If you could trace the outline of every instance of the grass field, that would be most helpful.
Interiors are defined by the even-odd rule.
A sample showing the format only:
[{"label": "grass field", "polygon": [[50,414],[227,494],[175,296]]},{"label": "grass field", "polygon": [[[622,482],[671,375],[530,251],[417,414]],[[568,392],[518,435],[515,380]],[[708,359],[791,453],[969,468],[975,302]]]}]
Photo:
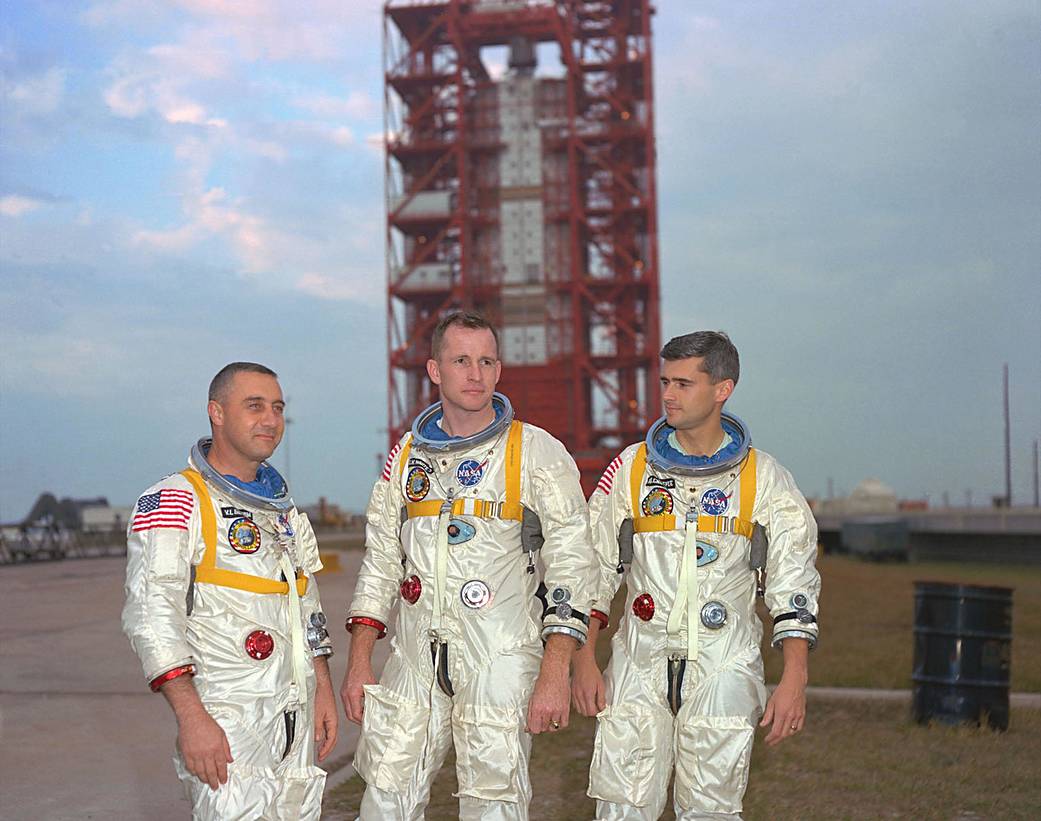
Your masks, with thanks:
[{"label": "grass field", "polygon": [[[1013,709],[1008,733],[969,728],[921,727],[910,722],[906,703],[811,699],[805,732],[773,749],[757,742],[753,755],[752,772],[743,815],[747,819],[769,821],[776,819],[873,821],[877,819],[1035,819],[1041,800],[1037,768],[1041,755],[1041,710]],[[564,732],[534,739],[531,773],[535,793],[531,807],[532,821],[573,821],[594,818],[595,803],[585,795],[594,721],[580,717]],[[426,817],[431,821],[458,817],[454,763],[451,759],[437,778]],[[325,796],[325,819],[355,819],[364,785],[357,776]],[[675,818],[670,808],[662,818]]]},{"label": "grass field", "polygon": [[[1041,568],[1003,565],[935,563],[921,564],[865,562],[845,557],[824,556],[817,563],[823,580],[820,608],[820,642],[810,658],[810,683],[823,686],[904,689],[911,687],[913,647],[913,581],[946,581],[1014,588],[1011,678],[1012,691],[1041,692]],[[777,682],[781,674],[781,653],[765,648],[767,681]]]},{"label": "grass field", "polygon": [[[811,697],[805,732],[774,749],[756,743],[744,815],[745,819],[1009,819],[1037,817],[1041,797],[1037,768],[1041,757],[1041,709],[1013,709],[1007,734],[966,727],[919,726],[910,721],[908,701],[828,700]],[[877,564],[827,555],[817,563],[823,578],[820,645],[811,656],[811,685],[909,689],[913,648],[913,583],[916,579],[1015,587],[1013,597],[1012,690],[1041,692],[1041,568],[946,564]],[[535,792],[530,818],[547,821],[593,818],[594,803],[584,796],[595,722],[576,716],[567,731],[534,739],[531,772]],[[431,821],[457,818],[454,765],[450,759],[436,781],[427,815]],[[364,784],[356,777],[326,795],[324,818],[355,819]],[[780,675],[780,653],[766,649],[767,680],[774,683]],[[608,645],[603,639],[597,651],[603,661]],[[616,625],[620,603],[616,601],[611,625]],[[671,809],[662,818],[673,819]]]}]

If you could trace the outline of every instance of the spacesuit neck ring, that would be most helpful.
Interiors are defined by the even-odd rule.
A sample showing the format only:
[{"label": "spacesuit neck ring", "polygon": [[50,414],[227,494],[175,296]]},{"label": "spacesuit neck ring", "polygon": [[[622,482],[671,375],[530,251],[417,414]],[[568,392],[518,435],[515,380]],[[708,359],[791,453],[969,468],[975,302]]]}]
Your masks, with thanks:
[{"label": "spacesuit neck ring", "polygon": [[[206,482],[215,488],[228,499],[250,509],[281,513],[286,512],[293,508],[294,504],[286,483],[282,479],[283,494],[273,499],[250,491],[235,485],[211,466],[206,457],[208,451],[212,443],[212,437],[202,437],[191,449],[189,456],[189,465],[201,474]],[[266,461],[261,463],[261,468],[273,471],[281,478],[276,469]]]},{"label": "spacesuit neck ring", "polygon": [[461,437],[450,437],[445,434],[436,437],[423,433],[443,415],[442,401],[433,403],[417,415],[412,425],[411,432],[414,444],[428,450],[438,452],[447,452],[459,450],[466,450],[497,437],[508,429],[514,418],[514,410],[508,398],[503,394],[495,392],[492,397],[492,406],[495,411],[495,420],[483,429],[469,436]]},{"label": "spacesuit neck ring", "polygon": [[732,441],[723,451],[711,457],[693,457],[684,455],[667,444],[668,434],[671,430],[664,415],[651,425],[646,437],[647,462],[659,470],[680,475],[698,477],[714,475],[739,466],[747,456],[751,443],[751,435],[748,427],[739,417],[724,411],[721,415],[721,425]]}]

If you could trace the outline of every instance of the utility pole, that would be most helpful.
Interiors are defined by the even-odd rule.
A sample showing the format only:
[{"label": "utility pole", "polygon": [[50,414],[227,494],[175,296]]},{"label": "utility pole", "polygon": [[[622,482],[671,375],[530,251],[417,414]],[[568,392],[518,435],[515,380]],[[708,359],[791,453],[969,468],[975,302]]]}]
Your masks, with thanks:
[{"label": "utility pole", "polygon": [[1041,498],[1039,498],[1039,440],[1033,441],[1033,506],[1036,508],[1041,507]]},{"label": "utility pole", "polygon": [[1011,485],[1011,459],[1010,436],[1009,379],[1009,372],[1008,365],[1006,362],[1003,367],[1003,393],[1004,427],[1005,473],[1005,507],[1011,507],[1012,496]]}]

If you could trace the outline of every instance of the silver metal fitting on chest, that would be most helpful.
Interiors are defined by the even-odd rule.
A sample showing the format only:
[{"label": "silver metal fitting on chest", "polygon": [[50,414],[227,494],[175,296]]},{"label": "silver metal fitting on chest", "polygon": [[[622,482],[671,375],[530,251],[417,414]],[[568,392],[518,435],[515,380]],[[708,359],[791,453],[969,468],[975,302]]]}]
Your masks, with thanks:
[{"label": "silver metal fitting on chest", "polygon": [[491,593],[490,589],[486,583],[476,579],[465,582],[460,591],[460,597],[463,604],[470,609],[479,609],[488,604],[491,598]]},{"label": "silver metal fitting on chest", "polygon": [[721,602],[713,600],[708,602],[701,608],[700,617],[703,625],[708,628],[714,630],[720,629],[727,623],[728,613],[726,606]]}]

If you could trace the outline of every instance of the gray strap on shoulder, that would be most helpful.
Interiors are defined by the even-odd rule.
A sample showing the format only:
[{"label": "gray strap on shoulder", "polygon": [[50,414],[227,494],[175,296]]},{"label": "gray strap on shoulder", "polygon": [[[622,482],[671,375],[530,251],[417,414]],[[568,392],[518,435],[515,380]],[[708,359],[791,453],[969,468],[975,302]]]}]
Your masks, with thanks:
[{"label": "gray strap on shoulder", "polygon": [[521,540],[522,549],[529,554],[533,554],[541,549],[545,541],[540,520],[537,513],[527,507],[522,507]]},{"label": "gray strap on shoulder", "polygon": [[634,522],[632,518],[625,518],[620,526],[618,535],[619,561],[619,566],[631,564],[633,558]]},{"label": "gray strap on shoulder", "polygon": [[761,598],[765,595],[765,571],[767,559],[768,540],[765,528],[759,523],[754,522],[749,555],[749,567],[756,575],[756,595]]},{"label": "gray strap on shoulder", "polygon": [[749,556],[749,568],[752,570],[761,570],[766,567],[768,540],[765,529],[760,523],[754,523],[751,539],[751,544]]},{"label": "gray strap on shoulder", "polygon": [[186,615],[191,617],[194,607],[194,597],[196,574],[196,568],[193,564],[190,568],[189,584],[186,591]]}]

